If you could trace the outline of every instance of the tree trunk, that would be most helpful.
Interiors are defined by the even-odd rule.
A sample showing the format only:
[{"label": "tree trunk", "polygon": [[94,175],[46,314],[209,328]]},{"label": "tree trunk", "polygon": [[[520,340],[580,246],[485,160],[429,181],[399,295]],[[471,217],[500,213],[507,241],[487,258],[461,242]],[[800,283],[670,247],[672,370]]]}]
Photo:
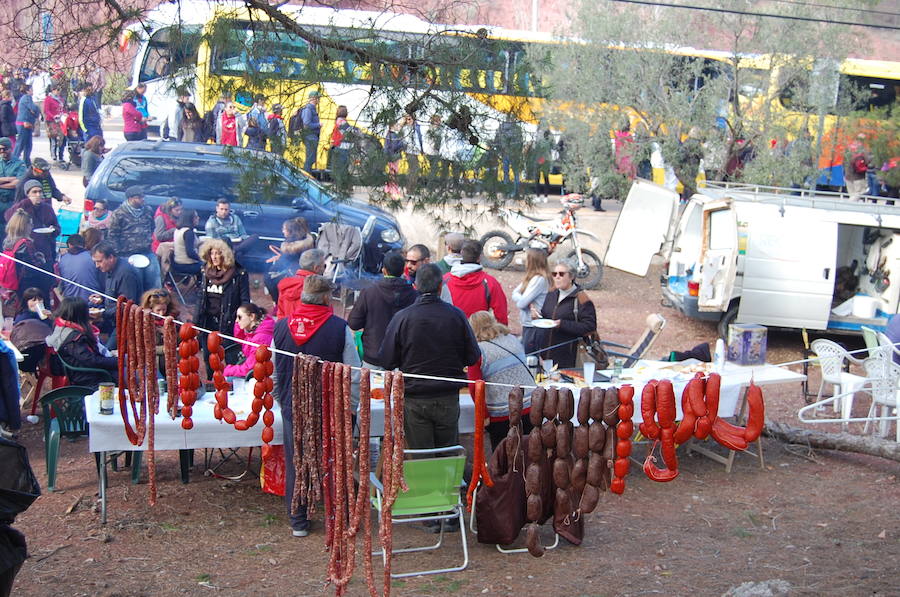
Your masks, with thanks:
[{"label": "tree trunk", "polygon": [[900,443],[893,441],[870,436],[860,436],[847,433],[829,433],[813,430],[792,427],[784,424],[767,421],[763,434],[787,443],[806,445],[815,448],[853,452],[875,456],[900,462]]}]

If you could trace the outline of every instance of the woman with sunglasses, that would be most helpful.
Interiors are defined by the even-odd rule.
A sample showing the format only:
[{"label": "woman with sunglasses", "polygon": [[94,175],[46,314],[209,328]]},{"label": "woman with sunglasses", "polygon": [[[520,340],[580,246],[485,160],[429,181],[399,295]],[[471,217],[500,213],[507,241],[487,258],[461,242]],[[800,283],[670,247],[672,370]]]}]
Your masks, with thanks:
[{"label": "woman with sunglasses", "polygon": [[547,330],[543,345],[545,349],[541,355],[541,359],[552,359],[561,369],[575,367],[579,339],[596,331],[596,311],[593,303],[585,291],[581,290],[575,283],[576,272],[572,264],[562,260],[552,268],[553,288],[546,296],[541,311],[541,317],[555,321],[555,326]]}]

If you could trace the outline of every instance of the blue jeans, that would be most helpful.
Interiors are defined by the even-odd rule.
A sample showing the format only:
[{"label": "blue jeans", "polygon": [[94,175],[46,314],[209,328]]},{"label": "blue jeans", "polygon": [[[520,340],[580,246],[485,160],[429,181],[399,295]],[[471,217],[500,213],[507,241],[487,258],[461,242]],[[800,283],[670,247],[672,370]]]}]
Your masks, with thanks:
[{"label": "blue jeans", "polygon": [[319,138],[310,136],[303,139],[306,155],[304,165],[304,170],[308,173],[312,173],[312,168],[316,160],[316,155],[318,146]]},{"label": "blue jeans", "polygon": [[13,155],[14,159],[21,157],[27,166],[31,167],[31,155],[33,143],[33,128],[27,128],[22,125],[17,125],[17,140]]}]

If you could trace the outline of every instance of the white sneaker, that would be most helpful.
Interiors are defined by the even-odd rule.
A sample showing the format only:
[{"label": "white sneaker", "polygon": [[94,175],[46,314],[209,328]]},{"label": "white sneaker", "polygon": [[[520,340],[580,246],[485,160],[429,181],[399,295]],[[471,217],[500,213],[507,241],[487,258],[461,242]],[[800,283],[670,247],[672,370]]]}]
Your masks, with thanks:
[{"label": "white sneaker", "polygon": [[309,530],[303,529],[305,530],[302,530],[292,529],[292,536],[295,537],[307,537],[309,534]]}]

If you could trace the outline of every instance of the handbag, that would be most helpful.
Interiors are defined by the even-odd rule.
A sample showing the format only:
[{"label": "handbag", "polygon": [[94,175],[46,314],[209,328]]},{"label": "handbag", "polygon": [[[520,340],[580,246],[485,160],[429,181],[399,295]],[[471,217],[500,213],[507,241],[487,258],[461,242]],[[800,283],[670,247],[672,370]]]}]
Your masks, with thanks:
[{"label": "handbag", "polygon": [[488,463],[488,471],[494,484],[491,488],[486,485],[479,486],[475,508],[475,513],[477,524],[477,539],[479,543],[509,545],[515,541],[526,521],[525,514],[526,500],[524,476],[525,469],[524,456],[524,443],[528,436],[523,436],[522,446],[517,447],[514,466],[508,460],[506,443],[512,440],[508,437],[504,438],[493,452]]}]

